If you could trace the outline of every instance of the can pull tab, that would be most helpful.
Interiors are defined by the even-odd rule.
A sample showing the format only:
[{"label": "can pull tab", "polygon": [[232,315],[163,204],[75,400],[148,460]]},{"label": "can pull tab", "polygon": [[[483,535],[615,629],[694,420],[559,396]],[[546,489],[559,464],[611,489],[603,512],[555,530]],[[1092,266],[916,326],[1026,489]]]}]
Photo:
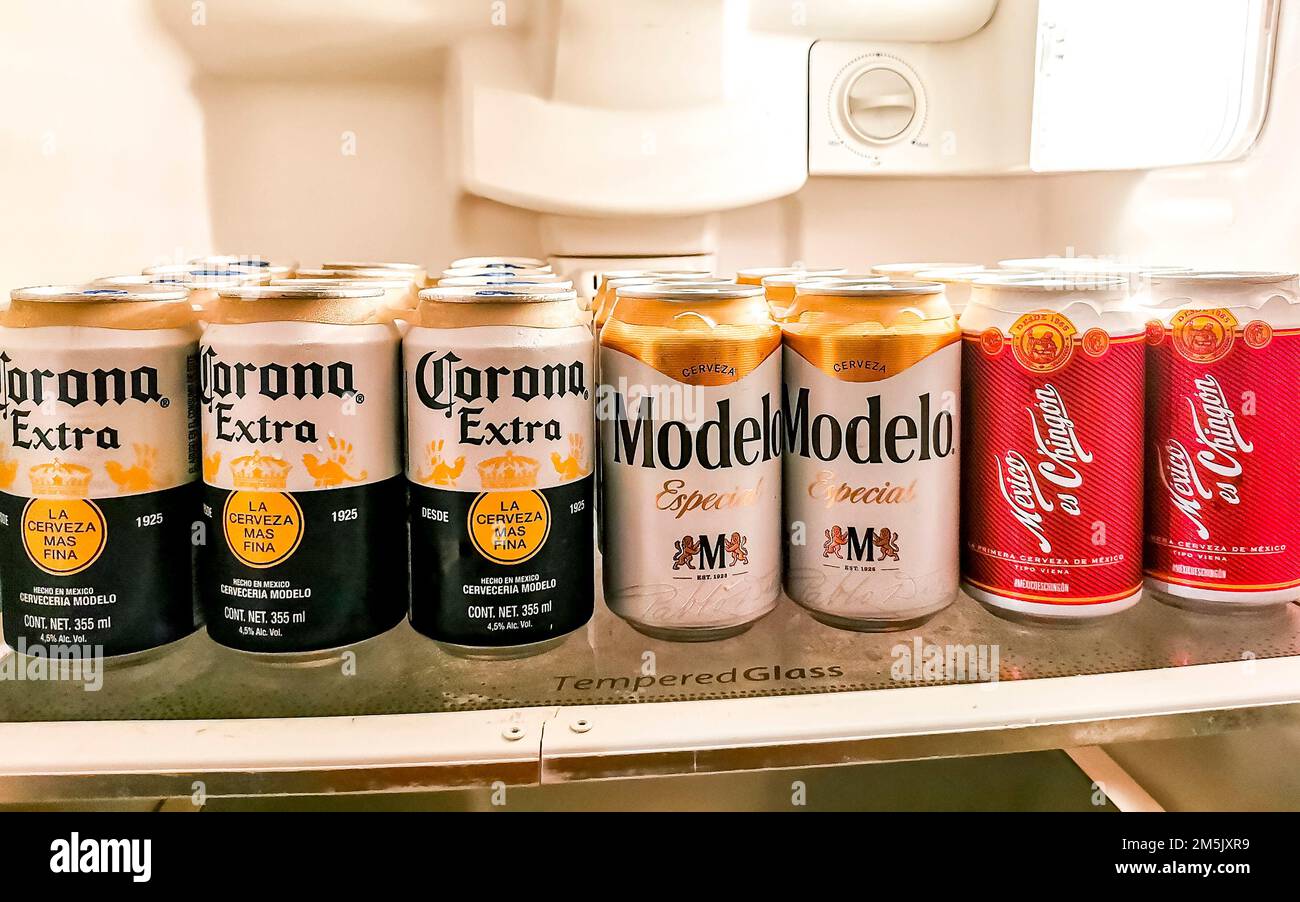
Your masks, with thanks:
[{"label": "can pull tab", "polygon": [[717,329],[717,322],[710,317],[695,311],[690,311],[677,314],[673,317],[674,321],[680,320],[689,317],[694,317],[705,323],[711,329]]}]

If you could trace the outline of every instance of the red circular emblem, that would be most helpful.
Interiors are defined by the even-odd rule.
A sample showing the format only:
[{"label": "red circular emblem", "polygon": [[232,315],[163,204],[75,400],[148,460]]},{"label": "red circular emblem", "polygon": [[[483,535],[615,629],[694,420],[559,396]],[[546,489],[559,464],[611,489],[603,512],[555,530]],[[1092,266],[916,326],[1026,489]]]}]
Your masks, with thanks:
[{"label": "red circular emblem", "polygon": [[1100,357],[1107,351],[1110,345],[1110,336],[1106,331],[1100,328],[1093,328],[1086,331],[1082,338],[1082,347],[1085,353],[1092,357]]},{"label": "red circular emblem", "polygon": [[982,350],[989,356],[995,356],[1003,351],[1005,341],[1005,337],[999,328],[991,327],[983,332],[980,336],[979,342]]},{"label": "red circular emblem", "polygon": [[1046,373],[1054,371],[1065,365],[1072,355],[1074,338],[1073,325],[1063,318],[1049,313],[1023,315],[1012,328],[1012,350],[1018,362],[1027,370],[1038,373]]},{"label": "red circular emblem", "polygon": [[1158,346],[1164,342],[1166,335],[1166,331],[1162,323],[1156,319],[1147,323],[1145,329],[1145,339],[1147,344],[1151,346]]},{"label": "red circular emblem", "polygon": [[1173,330],[1175,347],[1181,356],[1196,363],[1213,363],[1226,357],[1234,343],[1236,321],[1227,310],[1192,310],[1181,312],[1175,317]]},{"label": "red circular emblem", "polygon": [[1270,344],[1273,334],[1273,329],[1267,322],[1256,320],[1249,323],[1245,328],[1243,338],[1246,344],[1252,349],[1260,349]]}]

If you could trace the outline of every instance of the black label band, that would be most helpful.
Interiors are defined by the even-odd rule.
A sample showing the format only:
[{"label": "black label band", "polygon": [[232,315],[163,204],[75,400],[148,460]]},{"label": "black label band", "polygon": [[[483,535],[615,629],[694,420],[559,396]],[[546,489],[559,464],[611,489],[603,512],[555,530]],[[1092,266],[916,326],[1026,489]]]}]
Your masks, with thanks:
[{"label": "black label band", "polygon": [[412,598],[412,626],[438,641],[471,647],[498,648],[530,644],[558,637],[583,626],[592,616],[594,601],[593,516],[593,477],[546,489],[509,489],[475,494],[411,484]]},{"label": "black label band", "polygon": [[0,493],[0,601],[5,639],[11,645],[40,646],[63,645],[102,646],[104,655],[118,655],[147,650],[182,638],[195,630],[192,527],[197,514],[197,482],[161,491],[112,498],[51,500],[27,498]]},{"label": "black label band", "polygon": [[361,486],[295,493],[234,491],[204,485],[203,514],[208,533],[199,553],[200,598],[210,637],[224,645],[245,651],[279,653],[307,652],[338,647],[371,638],[400,623],[408,606],[405,478],[401,476]]}]

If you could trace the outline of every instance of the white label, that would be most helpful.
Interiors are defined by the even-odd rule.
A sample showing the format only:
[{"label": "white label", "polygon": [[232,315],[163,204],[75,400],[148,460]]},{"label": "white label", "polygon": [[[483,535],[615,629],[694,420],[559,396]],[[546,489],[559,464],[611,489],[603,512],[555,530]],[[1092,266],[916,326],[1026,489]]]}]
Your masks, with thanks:
[{"label": "white label", "polygon": [[292,492],[337,488],[379,482],[401,472],[398,338],[395,328],[384,324],[344,325],[292,322],[212,325],[205,331],[200,356],[204,482],[218,488]]},{"label": "white label", "polygon": [[0,490],[20,496],[67,496],[101,498],[153,492],[192,482],[197,476],[197,437],[191,421],[192,398],[189,368],[197,349],[190,330],[130,330],[55,326],[0,329]]},{"label": "white label", "polygon": [[491,326],[452,329],[412,328],[404,341],[408,439],[407,479],[435,488],[469,491],[497,488],[543,489],[572,482],[594,472],[593,381],[594,342],[590,330],[581,325],[562,329]]},{"label": "white label", "polygon": [[786,416],[794,431],[786,447],[784,502],[789,557],[786,588],[791,597],[804,606],[846,619],[903,620],[933,612],[955,597],[959,573],[958,518],[959,479],[960,343],[953,343],[889,379],[872,382],[849,382],[831,378],[790,348],[785,348]]},{"label": "white label", "polygon": [[[772,353],[757,369],[731,386],[687,387],[617,349],[601,348],[602,383],[610,387],[611,396],[601,398],[603,548],[607,602],[616,613],[639,623],[658,628],[703,629],[745,624],[772,609],[780,595],[780,491],[781,475],[780,354]],[[622,404],[626,419],[611,418],[614,403]]]}]

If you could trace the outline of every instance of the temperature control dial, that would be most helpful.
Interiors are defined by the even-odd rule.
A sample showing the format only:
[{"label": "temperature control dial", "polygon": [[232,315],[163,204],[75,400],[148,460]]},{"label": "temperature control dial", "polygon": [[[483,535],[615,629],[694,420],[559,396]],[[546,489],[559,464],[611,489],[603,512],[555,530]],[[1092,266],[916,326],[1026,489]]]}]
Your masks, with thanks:
[{"label": "temperature control dial", "polygon": [[875,66],[860,72],[847,83],[843,97],[843,117],[847,126],[861,139],[873,143],[885,143],[900,138],[909,128],[916,116],[918,107],[917,92],[911,81],[899,71],[885,66]]},{"label": "temperature control dial", "polygon": [[890,56],[874,55],[845,68],[839,79],[839,128],[846,137],[865,144],[888,144],[904,139],[916,129],[924,117],[924,96],[913,71],[902,61]]}]

